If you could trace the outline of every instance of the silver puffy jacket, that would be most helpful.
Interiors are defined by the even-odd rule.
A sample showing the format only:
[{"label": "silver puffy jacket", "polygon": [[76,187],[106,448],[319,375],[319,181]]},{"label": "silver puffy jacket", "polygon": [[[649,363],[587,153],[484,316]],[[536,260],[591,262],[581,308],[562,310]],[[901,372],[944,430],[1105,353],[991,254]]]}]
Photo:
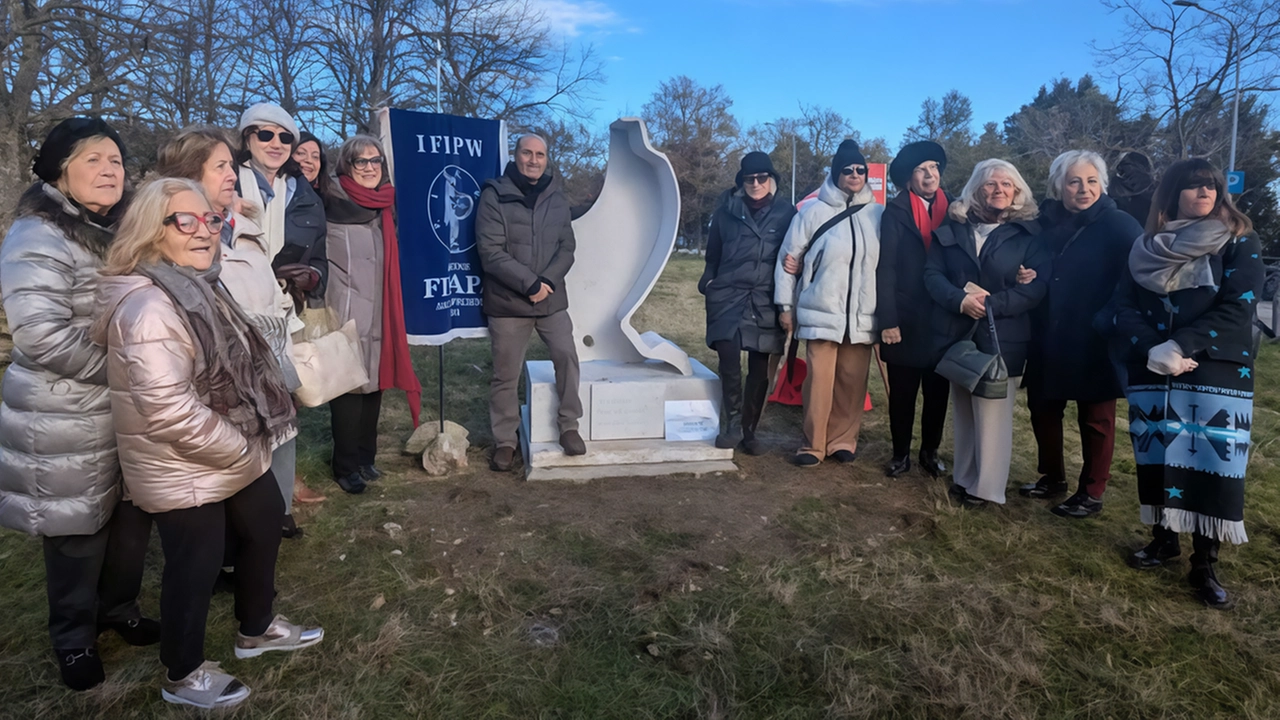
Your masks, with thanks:
[{"label": "silver puffy jacket", "polygon": [[36,535],[53,536],[93,534],[106,524],[120,496],[119,467],[107,385],[105,348],[92,343],[89,333],[101,260],[47,219],[36,215],[23,215],[13,225],[0,247],[0,292],[14,342],[12,362],[3,375],[0,406],[0,526]]}]

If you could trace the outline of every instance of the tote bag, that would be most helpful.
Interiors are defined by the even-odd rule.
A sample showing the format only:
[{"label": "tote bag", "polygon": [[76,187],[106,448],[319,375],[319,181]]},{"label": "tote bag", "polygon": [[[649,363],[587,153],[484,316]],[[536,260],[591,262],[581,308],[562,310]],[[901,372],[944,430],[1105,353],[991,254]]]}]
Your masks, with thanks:
[{"label": "tote bag", "polygon": [[992,314],[988,307],[986,314],[990,332],[997,349],[995,354],[983,353],[972,339],[978,327],[978,320],[965,337],[948,348],[935,371],[952,382],[963,387],[975,396],[987,399],[1002,399],[1008,396],[1008,369],[999,351],[999,342]]},{"label": "tote bag", "polygon": [[369,381],[354,320],[350,320],[339,328],[333,329],[336,322],[329,308],[304,309],[301,317],[306,327],[296,333],[291,349],[293,363],[301,385],[294,393],[300,404],[306,407],[318,407],[335,398],[366,385]]}]

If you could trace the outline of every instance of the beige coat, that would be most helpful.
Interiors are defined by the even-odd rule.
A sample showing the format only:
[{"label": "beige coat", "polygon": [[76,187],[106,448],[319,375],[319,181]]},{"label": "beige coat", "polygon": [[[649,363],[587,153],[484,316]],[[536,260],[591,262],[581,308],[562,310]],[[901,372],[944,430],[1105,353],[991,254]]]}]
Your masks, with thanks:
[{"label": "beige coat", "polygon": [[143,510],[152,513],[200,506],[229,498],[263,474],[271,464],[268,438],[246,439],[230,422],[213,411],[196,392],[194,381],[202,363],[188,329],[168,296],[147,277],[133,275],[102,278],[97,296],[104,315],[94,328],[94,339],[107,345],[107,378],[126,495]]}]

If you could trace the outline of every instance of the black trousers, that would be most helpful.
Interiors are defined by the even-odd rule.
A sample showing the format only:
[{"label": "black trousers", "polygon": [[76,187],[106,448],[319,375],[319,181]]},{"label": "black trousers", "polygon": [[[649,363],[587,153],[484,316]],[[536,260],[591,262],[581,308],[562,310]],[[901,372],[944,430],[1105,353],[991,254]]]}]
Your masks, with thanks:
[{"label": "black trousers", "polygon": [[240,622],[240,632],[249,636],[262,635],[273,620],[274,579],[278,551],[282,536],[283,501],[274,476],[269,471],[230,498],[220,502],[154,514],[165,559],[161,590],[161,633],[160,658],[172,680],[182,679],[204,662],[205,631],[214,583],[223,563],[226,533],[236,535],[235,617]]},{"label": "black trousers", "polygon": [[718,357],[718,368],[722,384],[721,427],[722,432],[730,432],[732,424],[740,419],[744,437],[753,438],[766,398],[769,384],[768,369],[769,354],[747,350],[747,378],[744,392],[741,364],[741,348],[739,343],[731,340],[723,340],[713,343]]},{"label": "black trousers", "polygon": [[146,549],[151,529],[151,517],[130,502],[122,501],[116,507],[111,518],[103,528],[91,535],[43,537],[43,545],[49,613],[49,632],[53,649],[81,649],[95,646],[99,622],[127,621],[140,617],[137,599],[141,586]]},{"label": "black trousers", "polygon": [[898,458],[909,456],[913,436],[918,392],[923,392],[923,410],[921,420],[921,451],[936,451],[941,444],[950,392],[949,382],[931,369],[923,369],[894,364],[886,364],[890,394],[888,403],[893,457]]},{"label": "black trousers", "polygon": [[331,415],[331,430],[333,441],[332,467],[335,477],[340,478],[348,476],[358,471],[360,467],[375,465],[378,424],[382,395],[381,391],[370,393],[349,393],[333,399],[329,404]]}]

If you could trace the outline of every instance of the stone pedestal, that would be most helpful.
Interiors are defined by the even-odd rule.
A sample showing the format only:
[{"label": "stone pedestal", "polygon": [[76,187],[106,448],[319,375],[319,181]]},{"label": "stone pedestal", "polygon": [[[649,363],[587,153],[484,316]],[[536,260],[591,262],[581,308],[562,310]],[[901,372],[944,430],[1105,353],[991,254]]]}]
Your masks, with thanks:
[{"label": "stone pedestal", "polygon": [[550,361],[530,361],[524,366],[528,401],[522,408],[521,441],[527,480],[588,480],[597,478],[736,471],[732,449],[716,449],[712,440],[684,441],[667,440],[666,433],[667,403],[678,401],[710,401],[718,411],[720,400],[720,379],[697,360],[690,359],[693,373],[685,376],[662,361],[630,363],[606,360],[582,361],[579,390],[584,412],[578,428],[587,446],[586,456],[566,457],[558,443],[559,431],[556,418],[558,407],[553,366]]}]

